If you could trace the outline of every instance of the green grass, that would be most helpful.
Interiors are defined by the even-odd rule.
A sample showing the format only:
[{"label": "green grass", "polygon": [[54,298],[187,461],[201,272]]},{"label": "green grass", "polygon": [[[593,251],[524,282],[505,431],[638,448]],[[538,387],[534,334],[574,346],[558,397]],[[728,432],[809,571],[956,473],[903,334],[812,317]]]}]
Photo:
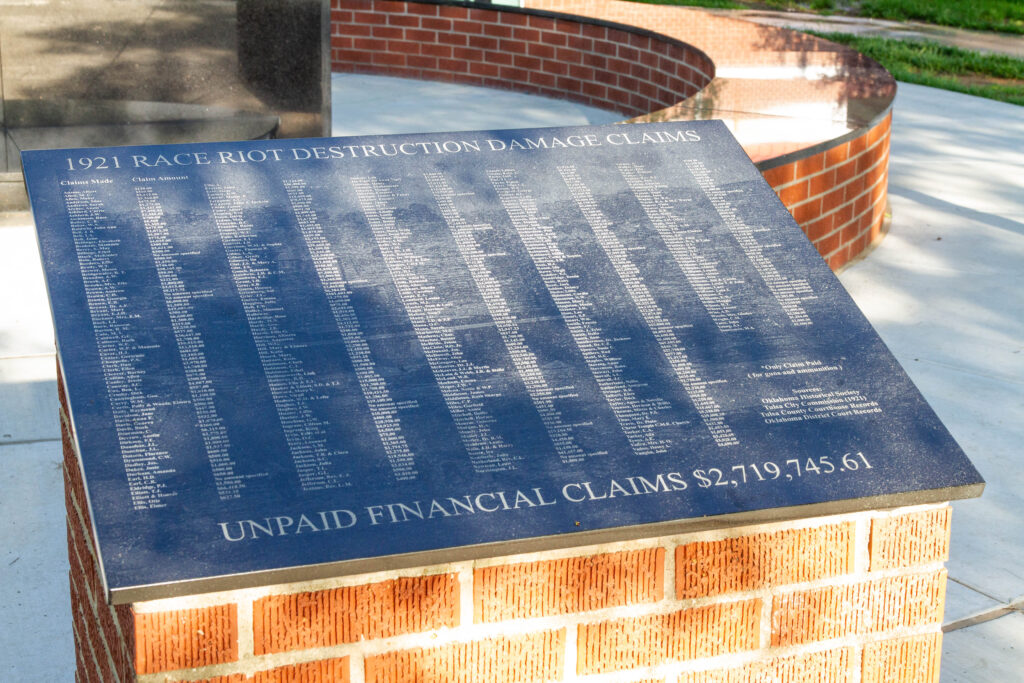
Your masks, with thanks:
[{"label": "green grass", "polygon": [[722,9],[748,9],[749,5],[729,0],[631,0],[634,1],[648,4],[677,5],[709,8]]},{"label": "green grass", "polygon": [[1024,3],[1020,0],[862,0],[858,3],[852,3],[855,15],[903,21],[910,20],[976,30],[986,30],[1016,33],[1024,33]]},{"label": "green grass", "polygon": [[729,9],[750,9],[754,8],[785,9],[833,14],[839,14],[905,21],[910,20],[975,30],[1024,34],[1024,0],[635,0],[641,2]]},{"label": "green grass", "polygon": [[[982,54],[929,42],[900,40],[835,33],[813,33],[820,37],[849,46],[877,61],[889,71],[897,80],[950,90],[1024,106],[1024,60],[1002,55]],[[984,82],[992,79],[1005,79],[1009,82]]]},{"label": "green grass", "polygon": [[[1008,56],[982,54],[930,42],[856,36],[848,34],[814,33],[824,38],[850,46],[882,64],[897,80],[950,90],[1024,106],[1024,60]],[[722,8],[770,7],[841,13],[898,20],[914,20],[978,30],[1024,33],[1024,0],[761,0],[635,0],[640,2]]]},{"label": "green grass", "polygon": [[632,1],[651,4],[677,5],[721,9],[756,9],[760,8],[779,9],[789,9],[805,11],[818,11],[829,12],[835,8],[835,0],[806,0],[802,1],[792,0],[634,0]]}]

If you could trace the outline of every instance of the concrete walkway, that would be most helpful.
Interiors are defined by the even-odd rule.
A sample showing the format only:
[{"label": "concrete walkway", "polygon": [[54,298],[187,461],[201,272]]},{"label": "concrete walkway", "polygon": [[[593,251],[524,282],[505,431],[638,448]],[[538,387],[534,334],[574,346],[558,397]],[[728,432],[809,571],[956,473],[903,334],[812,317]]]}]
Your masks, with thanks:
[{"label": "concrete walkway", "polygon": [[901,83],[895,103],[889,188],[893,219],[890,231],[877,249],[842,273],[840,279],[988,482],[982,498],[955,503],[945,626],[943,683],[1021,681],[1024,672],[1024,426],[1024,107]]},{"label": "concrete walkway", "polygon": [[[1024,108],[901,83],[894,124],[890,189],[894,216],[890,233],[875,251],[843,272],[841,279],[990,484],[983,498],[956,504],[947,606],[943,683],[1015,681],[1024,669],[1024,470],[1019,466],[1024,428]],[[74,662],[69,605],[52,332],[33,232],[26,214],[0,220],[0,681],[53,683],[73,680]],[[495,91],[368,77],[334,78],[335,134],[602,123],[617,117],[578,105]]]},{"label": "concrete walkway", "polygon": [[837,15],[820,15],[809,13],[762,10],[707,10],[713,13],[767,25],[807,31],[847,33],[904,40],[925,40],[984,53],[1004,54],[1024,59],[1024,36],[1020,35],[975,31],[911,21],[898,21]]}]

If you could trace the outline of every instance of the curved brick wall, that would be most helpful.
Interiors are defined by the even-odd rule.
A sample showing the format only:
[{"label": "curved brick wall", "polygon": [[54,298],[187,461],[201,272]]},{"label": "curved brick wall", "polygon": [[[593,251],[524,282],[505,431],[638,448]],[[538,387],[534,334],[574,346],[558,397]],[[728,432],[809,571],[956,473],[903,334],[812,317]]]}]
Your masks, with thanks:
[{"label": "curved brick wall", "polygon": [[[763,142],[741,139],[745,148],[812,242],[834,270],[862,253],[881,236],[885,218],[891,107],[896,82],[881,66],[849,49],[802,33],[717,16],[698,10],[611,0],[523,0],[527,7],[622,23],[649,29],[698,47],[713,60],[718,75],[740,75],[732,78],[717,78],[692,101],[637,120],[677,118],[728,118],[732,112],[763,113],[767,119],[786,109],[803,111],[809,103],[845,102],[857,111],[851,128],[809,143]],[[817,126],[830,113],[818,111],[804,119],[794,116],[795,125]]]},{"label": "curved brick wall", "polygon": [[441,4],[368,0],[336,3],[332,13],[332,70],[339,72],[373,73],[511,89],[535,94],[568,99],[633,116],[669,106],[698,92],[710,82],[715,70],[710,58],[689,45],[642,30],[526,13]]},{"label": "curved brick wall", "polygon": [[[742,140],[743,146],[833,270],[855,258],[881,236],[886,204],[890,111],[895,85],[890,76],[875,63],[834,44],[786,30],[760,26],[682,8],[605,0],[525,0],[530,9],[488,8],[438,0],[332,0],[332,70],[408,77],[502,88],[567,99],[619,112],[637,120],[712,117],[721,111],[768,115],[791,101],[802,107],[816,97],[858,97],[869,104],[866,120],[849,131],[813,143]],[[715,70],[724,66],[744,69],[820,70],[829,77],[715,79]]]},{"label": "curved brick wall", "polygon": [[812,242],[835,270],[862,253],[882,236],[886,208],[891,112],[880,121],[848,140],[838,142],[822,151],[769,168],[762,173]]}]

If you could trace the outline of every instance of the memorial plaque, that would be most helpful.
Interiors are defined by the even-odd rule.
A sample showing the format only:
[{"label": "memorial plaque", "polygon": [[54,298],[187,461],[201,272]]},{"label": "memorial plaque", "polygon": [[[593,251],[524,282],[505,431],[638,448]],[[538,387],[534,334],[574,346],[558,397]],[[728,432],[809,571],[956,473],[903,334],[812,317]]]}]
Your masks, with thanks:
[{"label": "memorial plaque", "polygon": [[983,481],[725,127],[715,120],[657,124],[31,152],[23,157],[52,303],[68,398],[108,590],[117,602],[786,518],[966,497],[980,493]]}]

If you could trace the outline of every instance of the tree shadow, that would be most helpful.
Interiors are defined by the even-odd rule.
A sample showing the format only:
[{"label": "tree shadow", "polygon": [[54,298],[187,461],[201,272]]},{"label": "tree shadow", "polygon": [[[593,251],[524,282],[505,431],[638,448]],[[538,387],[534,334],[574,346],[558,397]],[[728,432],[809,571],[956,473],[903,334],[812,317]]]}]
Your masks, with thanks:
[{"label": "tree shadow", "polygon": [[[158,4],[127,4],[82,0],[71,6],[50,4],[0,8],[0,51],[3,93],[3,125],[9,129],[35,129],[9,138],[16,152],[30,138],[33,146],[72,146],[76,144],[124,144],[141,141],[170,142],[237,139],[241,137],[322,136],[329,119],[329,82],[322,63],[323,36],[306,34],[319,28],[319,0],[304,3],[317,11],[313,22],[285,21],[255,0],[228,2],[174,0]],[[276,116],[281,124],[265,126],[255,135],[245,123],[234,129],[223,124],[235,119],[253,119],[253,115]],[[157,124],[189,124],[165,141],[161,133],[143,134],[124,128]],[[251,49],[258,40],[268,43],[264,51]],[[71,131],[74,127],[100,127],[93,132]],[[268,25],[276,22],[278,31],[268,35]],[[17,168],[16,153],[7,162]],[[141,103],[148,103],[148,109],[140,115]],[[306,70],[297,75],[296,64]]]}]

